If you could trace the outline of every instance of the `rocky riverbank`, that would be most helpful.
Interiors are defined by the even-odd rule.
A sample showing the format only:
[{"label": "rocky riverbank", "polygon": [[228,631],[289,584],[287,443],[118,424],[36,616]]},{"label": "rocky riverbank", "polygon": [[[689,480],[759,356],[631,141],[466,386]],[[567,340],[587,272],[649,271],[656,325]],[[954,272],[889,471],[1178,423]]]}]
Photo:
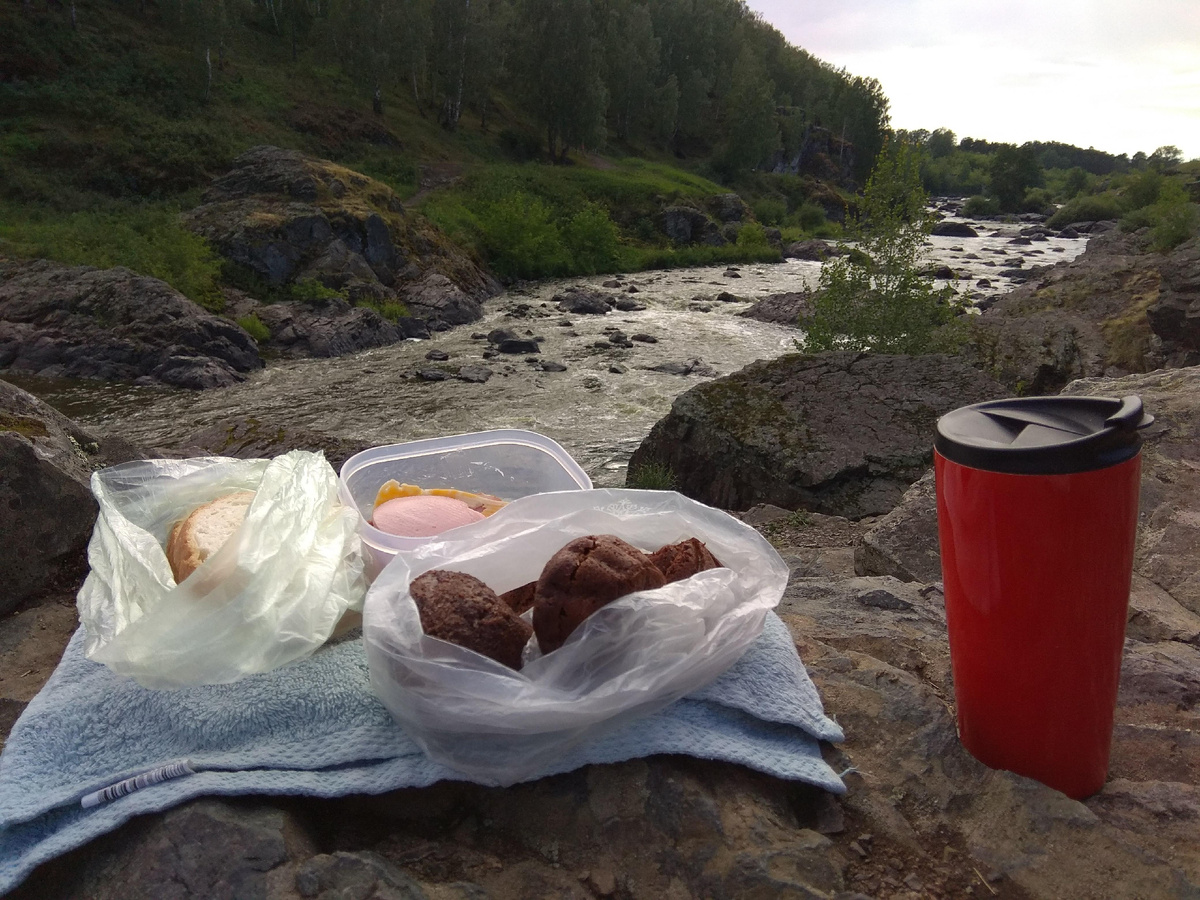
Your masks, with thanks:
[{"label": "rocky riverbank", "polygon": [[[301,897],[521,898],[530,897],[829,897],[926,898],[1193,897],[1200,888],[1200,740],[1200,622],[1192,582],[1198,566],[1195,515],[1200,369],[1184,369],[1127,379],[1086,382],[1070,389],[1092,393],[1139,392],[1160,419],[1147,439],[1142,534],[1109,783],[1083,804],[1024,778],[985,768],[963,751],[955,735],[948,655],[934,543],[899,550],[880,534],[931,534],[927,509],[920,524],[896,528],[892,517],[852,519],[761,504],[740,514],[776,544],[792,571],[780,610],[829,711],[847,732],[844,744],[825,747],[826,756],[850,789],[841,799],[722,763],[667,756],[596,767],[503,790],[448,783],[375,797],[203,799],[134,822],[37,870],[13,896],[20,898]],[[0,561],[39,574],[23,602],[0,623],[0,710],[5,731],[51,672],[76,622],[73,606],[84,528],[73,547],[57,554]],[[79,490],[90,467],[121,456],[100,457],[105,442],[19,391],[5,392],[5,483],[22,457],[42,460],[42,494],[22,493],[20,518],[47,528],[58,522],[65,490]],[[241,425],[236,433],[246,453],[274,452],[323,437]],[[885,395],[860,409],[867,422],[896,403]],[[879,558],[897,559],[888,575],[862,558],[868,544]],[[325,443],[335,456],[354,447]]]},{"label": "rocky riverbank", "polygon": [[[579,430],[612,455],[614,423],[648,436],[633,461],[666,464],[682,487],[754,525],[780,549],[792,572],[779,611],[846,742],[823,749],[850,789],[839,799],[730,765],[670,756],[599,766],[505,790],[449,783],[368,798],[207,798],[129,824],[39,869],[13,895],[18,898],[357,897],[1190,898],[1200,895],[1200,367],[1125,375],[1161,365],[1193,365],[1191,324],[1200,286],[1195,240],[1166,256],[1142,252],[1135,238],[1094,239],[1085,255],[1030,279],[977,318],[980,331],[1008,349],[986,357],[983,341],[962,357],[789,357],[791,327],[737,317],[772,289],[780,267],[742,267],[536,287],[486,303],[477,330],[435,331],[430,342],[386,346],[337,360],[276,362],[245,384],[199,393],[116,387],[107,407],[76,393],[86,424],[58,414],[32,395],[0,382],[0,578],[12,587],[0,620],[0,730],[5,733],[48,677],[76,625],[74,597],[95,512],[85,485],[92,469],[147,453],[271,455],[296,447],[322,450],[336,463],[367,444],[432,432],[473,429],[511,423],[548,431],[576,451],[562,418],[553,429],[521,410],[580,407]],[[1069,392],[1140,395],[1158,419],[1147,437],[1139,542],[1110,776],[1104,790],[1082,803],[1013,774],[986,769],[957,742],[930,481],[928,437],[938,414],[967,402],[1099,375],[1067,386]],[[457,402],[477,428],[447,428]],[[605,472],[605,456],[588,457],[590,472]]]}]

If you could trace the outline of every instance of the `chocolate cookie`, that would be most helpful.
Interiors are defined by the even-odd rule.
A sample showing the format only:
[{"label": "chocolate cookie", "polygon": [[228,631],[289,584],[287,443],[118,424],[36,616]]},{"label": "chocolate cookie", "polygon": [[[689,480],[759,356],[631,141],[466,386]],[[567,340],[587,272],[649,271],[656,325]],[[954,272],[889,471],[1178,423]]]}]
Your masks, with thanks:
[{"label": "chocolate cookie", "polygon": [[543,654],[559,648],[579,624],[596,610],[629,593],[660,587],[665,583],[664,575],[641,550],[612,535],[592,535],[573,540],[553,556],[545,566],[537,583],[533,611],[533,627]]},{"label": "chocolate cookie", "polygon": [[499,595],[500,600],[504,602],[519,616],[533,606],[537,581],[533,581]]},{"label": "chocolate cookie", "polygon": [[430,570],[410,583],[410,592],[416,604],[425,633],[482,654],[514,669],[520,670],[522,651],[533,631],[527,622],[521,619],[484,583],[470,575],[442,570]]},{"label": "chocolate cookie", "polygon": [[712,554],[704,543],[694,537],[684,541],[664,546],[650,555],[650,559],[663,574],[667,583],[683,580],[699,572],[723,566]]}]

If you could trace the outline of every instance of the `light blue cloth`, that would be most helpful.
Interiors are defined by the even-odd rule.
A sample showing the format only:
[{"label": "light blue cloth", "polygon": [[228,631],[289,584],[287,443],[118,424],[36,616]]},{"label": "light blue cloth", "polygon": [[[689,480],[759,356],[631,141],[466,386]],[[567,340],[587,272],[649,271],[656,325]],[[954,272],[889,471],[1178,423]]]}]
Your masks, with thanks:
[{"label": "light blue cloth", "polygon": [[[0,760],[0,895],[9,891],[39,864],[116,828],[135,815],[159,811],[201,795],[275,794],[332,797],[357,793],[376,794],[463,777],[427,758],[403,733],[371,691],[361,639],[328,646],[310,658],[233,684],[153,692],[84,658],[82,628],[73,636],[56,671],[15,725]],[[805,781],[840,795],[846,787],[822,759],[816,739],[842,741],[841,727],[824,715],[821,701],[799,658],[786,625],[772,612],[760,637],[737,664],[715,682],[653,716],[570,751],[542,776],[564,772],[592,763],[611,763],[658,754],[679,754],[738,763],[782,778]],[[198,772],[153,785],[87,810],[78,803],[84,795],[145,771],[187,759]]]}]

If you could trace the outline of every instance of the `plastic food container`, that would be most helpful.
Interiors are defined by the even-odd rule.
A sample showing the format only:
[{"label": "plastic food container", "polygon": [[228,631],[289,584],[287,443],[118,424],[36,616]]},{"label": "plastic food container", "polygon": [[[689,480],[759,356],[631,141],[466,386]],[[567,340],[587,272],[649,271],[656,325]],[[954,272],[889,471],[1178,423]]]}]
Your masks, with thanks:
[{"label": "plastic food container", "polygon": [[413,550],[429,542],[450,536],[459,539],[484,522],[479,522],[449,530],[434,537],[402,537],[383,532],[369,524],[378,489],[390,479],[427,488],[454,488],[512,500],[538,493],[571,490],[591,490],[590,478],[568,453],[555,441],[534,432],[506,429],[435,438],[368,449],[348,459],[340,469],[340,494],[343,502],[359,511],[367,578],[371,581],[398,552]]}]

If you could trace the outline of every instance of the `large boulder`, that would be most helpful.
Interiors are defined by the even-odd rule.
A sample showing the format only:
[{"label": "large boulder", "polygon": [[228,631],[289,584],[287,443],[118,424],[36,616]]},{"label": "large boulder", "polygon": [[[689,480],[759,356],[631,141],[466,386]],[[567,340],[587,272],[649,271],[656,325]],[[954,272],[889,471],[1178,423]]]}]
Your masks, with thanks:
[{"label": "large boulder", "polygon": [[72,421],[29,393],[0,380],[0,532],[4,537],[0,544],[0,614],[4,614],[58,580],[72,576],[81,570],[84,552],[96,518],[97,506],[89,488],[92,469],[137,457],[138,451],[123,441],[104,438]]},{"label": "large boulder", "polygon": [[807,290],[800,292],[786,292],[767,296],[757,301],[751,306],[737,314],[739,316],[791,327],[797,327],[801,318],[809,313],[812,296]]},{"label": "large boulder", "polygon": [[[1200,520],[1195,511],[1200,508],[1200,366],[1111,379],[1092,379],[1073,382],[1063,394],[1093,396],[1139,395],[1156,420],[1144,433],[1139,526],[1135,570],[1146,582],[1146,602],[1151,604],[1156,587],[1169,607],[1177,605],[1200,616]],[[901,504],[867,533],[855,557],[856,571],[864,575],[888,574],[907,580],[931,581],[941,579],[932,475],[927,477],[906,494]]]},{"label": "large boulder", "polygon": [[732,375],[697,386],[676,399],[669,414],[658,422],[630,459],[630,472],[650,463],[670,467],[681,492],[719,508],[742,509],[761,503],[858,518],[892,510],[908,486],[922,475],[930,461],[934,423],[939,416],[960,405],[999,397],[1004,389],[983,374],[948,356],[909,357],[838,352],[808,356],[788,355],[772,361],[756,363]]},{"label": "large boulder", "polygon": [[822,262],[832,256],[840,256],[842,251],[837,245],[824,240],[814,238],[789,244],[782,252],[785,259],[792,258],[801,260],[816,261]]},{"label": "large boulder", "polygon": [[480,301],[499,291],[497,282],[425,219],[407,211],[388,186],[336,164],[275,147],[263,146],[251,149],[235,160],[231,171],[217,179],[204,194],[202,205],[184,215],[186,227],[209,240],[241,273],[248,289],[256,281],[270,291],[310,278],[353,299],[363,296],[379,300],[403,302],[432,328],[447,327],[477,320],[481,314]]},{"label": "large boulder", "polygon": [[748,216],[748,208],[740,196],[735,193],[726,193],[714,196],[710,199],[709,204],[714,216],[722,223],[741,222]]},{"label": "large boulder", "polygon": [[229,386],[263,365],[254,340],[234,322],[211,314],[161,280],[138,275],[125,268],[99,269],[40,260],[28,262],[0,261],[0,368],[21,374],[134,381],[197,389]]},{"label": "large boulder", "polygon": [[979,237],[978,232],[970,225],[964,222],[939,221],[935,223],[931,231],[931,235],[938,236],[969,237]]},{"label": "large boulder", "polygon": [[1161,341],[1164,360],[1176,365],[1200,365],[1200,238],[1193,238],[1164,257],[1160,263],[1161,284],[1158,298],[1146,309],[1150,326]]},{"label": "large boulder", "polygon": [[681,206],[666,207],[659,215],[660,225],[663,232],[674,242],[682,245],[706,242],[725,243],[717,227],[703,212],[691,207]]},{"label": "large boulder", "polygon": [[997,301],[983,315],[973,320],[973,334],[965,356],[1017,393],[1040,394],[1055,393],[1073,379],[1143,372],[1164,366],[1194,365],[1200,358],[1200,350],[1193,348],[1196,315],[1188,318],[1200,289],[1200,241],[1194,240],[1166,254],[1146,252],[1143,237],[1115,231],[1092,237],[1084,254],[1048,269],[1024,273],[1028,280]]}]

